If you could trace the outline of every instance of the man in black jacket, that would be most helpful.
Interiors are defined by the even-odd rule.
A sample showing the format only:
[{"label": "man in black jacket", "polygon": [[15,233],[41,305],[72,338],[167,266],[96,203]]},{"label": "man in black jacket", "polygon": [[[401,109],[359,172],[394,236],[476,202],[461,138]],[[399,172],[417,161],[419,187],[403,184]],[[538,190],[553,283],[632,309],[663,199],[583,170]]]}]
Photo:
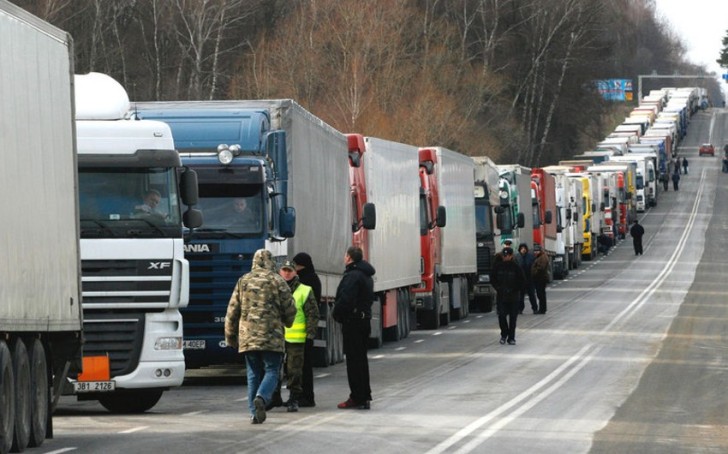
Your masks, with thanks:
[{"label": "man in black jacket", "polygon": [[339,409],[370,409],[371,393],[367,352],[367,346],[370,333],[371,307],[374,299],[373,282],[372,277],[376,271],[367,261],[363,260],[363,253],[360,247],[349,247],[344,257],[346,268],[343,276],[337,289],[333,314],[334,319],[342,324],[343,344],[350,390],[350,395],[347,400],[337,405]]},{"label": "man in black jacket", "polygon": [[516,341],[515,337],[516,325],[519,309],[520,290],[522,289],[525,283],[525,277],[521,268],[515,261],[513,257],[514,250],[509,247],[505,247],[502,251],[503,260],[496,263],[491,271],[491,283],[497,291],[497,311],[501,334],[500,344],[516,345]]},{"label": "man in black jacket", "polygon": [[[293,257],[293,259],[300,282],[311,287],[315,296],[316,302],[320,308],[321,296],[321,282],[315,270],[311,256],[305,252],[300,252]],[[299,407],[315,407],[312,358],[313,354],[313,340],[307,339],[305,345],[303,370],[302,395],[299,401]]]},{"label": "man in black jacket", "polygon": [[642,255],[643,251],[642,238],[645,232],[643,227],[639,224],[637,219],[635,219],[633,225],[630,230],[630,234],[633,238],[633,244],[635,255]]}]

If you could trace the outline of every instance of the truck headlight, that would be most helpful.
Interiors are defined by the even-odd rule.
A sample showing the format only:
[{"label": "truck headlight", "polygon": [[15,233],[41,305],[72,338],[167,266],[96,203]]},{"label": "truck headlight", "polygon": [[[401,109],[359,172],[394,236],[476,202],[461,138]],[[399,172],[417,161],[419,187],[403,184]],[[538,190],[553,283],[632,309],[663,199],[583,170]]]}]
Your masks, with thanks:
[{"label": "truck headlight", "polygon": [[490,276],[488,275],[479,275],[478,278],[478,283],[489,283],[490,281]]},{"label": "truck headlight", "polygon": [[182,337],[161,337],[156,340],[154,348],[156,350],[182,350]]}]

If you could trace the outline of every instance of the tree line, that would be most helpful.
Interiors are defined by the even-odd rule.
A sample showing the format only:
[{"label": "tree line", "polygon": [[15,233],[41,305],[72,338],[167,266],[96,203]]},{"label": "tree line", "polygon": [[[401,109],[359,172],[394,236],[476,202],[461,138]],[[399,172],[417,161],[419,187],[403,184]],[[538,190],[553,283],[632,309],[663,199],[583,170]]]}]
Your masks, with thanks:
[{"label": "tree line", "polygon": [[[10,0],[34,14],[69,32],[74,38],[77,74],[94,71],[110,74],[126,87],[133,101],[292,98],[337,129],[422,145],[441,145],[471,155],[487,155],[499,162],[538,166],[551,164],[588,148],[614,128],[629,110],[624,104],[604,101],[594,88],[594,80],[613,78],[637,80],[638,74],[695,74],[706,70],[686,62],[680,38],[656,17],[654,0],[373,0],[366,2],[359,0]],[[705,85],[704,79],[691,84],[681,80],[674,85]],[[645,90],[668,84],[664,79]],[[710,92],[719,93],[716,82]]]}]

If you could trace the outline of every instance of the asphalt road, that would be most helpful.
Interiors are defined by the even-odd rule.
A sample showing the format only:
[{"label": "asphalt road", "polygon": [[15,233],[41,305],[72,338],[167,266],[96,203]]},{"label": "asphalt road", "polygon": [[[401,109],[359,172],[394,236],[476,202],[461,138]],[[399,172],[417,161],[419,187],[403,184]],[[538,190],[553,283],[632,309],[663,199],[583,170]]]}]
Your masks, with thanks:
[{"label": "asphalt road", "polygon": [[520,317],[516,346],[501,346],[495,314],[476,314],[436,331],[415,331],[406,339],[369,352],[374,400],[370,411],[338,410],[335,405],[348,396],[344,365],[315,370],[317,407],[290,414],[283,409],[272,410],[263,425],[249,425],[244,382],[237,371],[191,374],[183,387],[167,392],[157,406],[145,415],[113,416],[96,403],[63,398],[55,418],[55,437],[33,452],[118,452],[233,453],[237,452],[356,453],[382,452],[405,453],[475,452],[522,453],[728,452],[728,399],[725,395],[728,361],[726,298],[728,291],[728,239],[724,237],[728,223],[728,175],[720,172],[720,157],[697,157],[697,145],[711,139],[719,150],[728,140],[728,114],[720,109],[696,114],[680,152],[690,160],[690,173],[682,179],[679,190],[659,194],[658,206],[639,216],[646,231],[644,256],[635,257],[629,239],[548,288],[549,312],[545,315],[526,314]]}]

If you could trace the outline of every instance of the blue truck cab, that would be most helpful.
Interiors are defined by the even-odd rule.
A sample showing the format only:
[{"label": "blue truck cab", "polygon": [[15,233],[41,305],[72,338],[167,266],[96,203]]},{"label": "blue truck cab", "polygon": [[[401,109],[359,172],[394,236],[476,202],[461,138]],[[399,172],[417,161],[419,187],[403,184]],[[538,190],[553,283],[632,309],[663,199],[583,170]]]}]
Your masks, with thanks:
[{"label": "blue truck cab", "polygon": [[224,322],[229,299],[239,277],[250,271],[253,255],[258,249],[271,247],[272,243],[292,237],[295,232],[295,211],[289,207],[286,195],[288,180],[285,130],[272,131],[267,109],[245,109],[217,102],[152,102],[135,104],[137,118],[160,120],[169,125],[183,165],[197,171],[199,193],[198,208],[203,214],[203,225],[185,232],[185,256],[190,265],[190,304],[182,310],[184,337],[184,353],[187,368],[198,368],[211,365],[238,364],[243,360],[237,351],[226,346],[224,336]]}]

